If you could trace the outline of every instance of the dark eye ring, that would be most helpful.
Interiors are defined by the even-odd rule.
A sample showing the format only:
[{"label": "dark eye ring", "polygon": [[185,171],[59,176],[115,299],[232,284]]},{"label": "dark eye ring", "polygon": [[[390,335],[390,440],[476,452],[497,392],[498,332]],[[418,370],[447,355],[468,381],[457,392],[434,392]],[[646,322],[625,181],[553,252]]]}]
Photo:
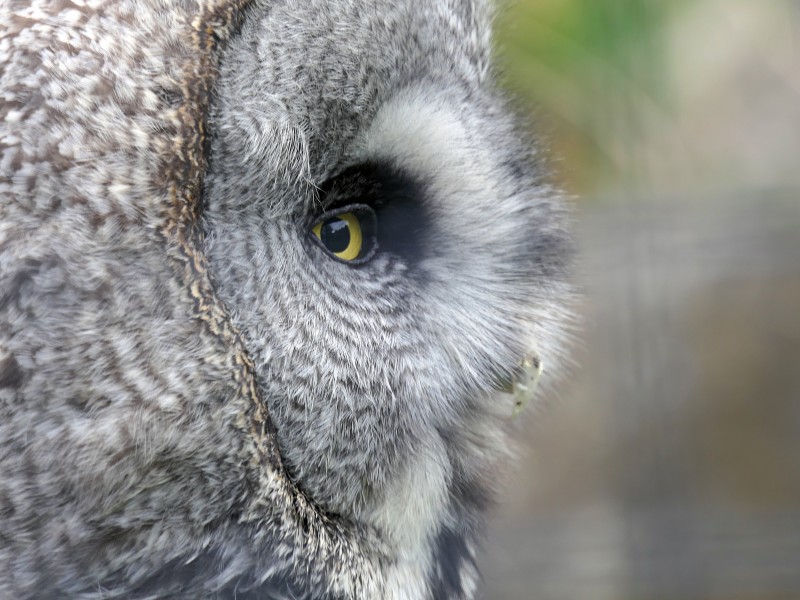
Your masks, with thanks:
[{"label": "dark eye ring", "polygon": [[371,259],[377,249],[377,218],[373,209],[366,204],[350,204],[326,212],[316,218],[309,228],[311,237],[328,255],[336,260],[352,265],[360,265]]}]

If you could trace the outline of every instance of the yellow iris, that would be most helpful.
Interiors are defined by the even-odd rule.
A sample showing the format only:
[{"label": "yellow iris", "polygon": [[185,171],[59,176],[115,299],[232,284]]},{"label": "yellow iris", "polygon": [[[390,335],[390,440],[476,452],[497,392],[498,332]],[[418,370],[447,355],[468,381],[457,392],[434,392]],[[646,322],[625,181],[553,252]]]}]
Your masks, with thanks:
[{"label": "yellow iris", "polygon": [[363,240],[362,228],[356,215],[351,212],[346,212],[319,223],[311,230],[322,242],[325,247],[339,259],[349,261],[358,258],[362,250]]}]

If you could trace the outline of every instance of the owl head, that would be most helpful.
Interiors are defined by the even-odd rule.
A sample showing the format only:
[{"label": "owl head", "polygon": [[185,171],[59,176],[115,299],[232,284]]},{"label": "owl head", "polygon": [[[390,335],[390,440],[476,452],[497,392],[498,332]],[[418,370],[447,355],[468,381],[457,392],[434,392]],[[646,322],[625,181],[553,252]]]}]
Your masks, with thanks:
[{"label": "owl head", "polygon": [[533,357],[557,372],[561,357],[570,246],[561,198],[539,170],[536,154],[495,86],[492,69],[491,12],[485,2],[416,2],[327,3],[273,2],[268,9],[252,12],[223,55],[210,120],[210,162],[205,191],[205,230],[213,282],[243,334],[277,433],[281,455],[294,482],[322,510],[375,528],[398,553],[414,558],[426,573],[449,553],[471,554],[471,535],[495,483],[495,473],[506,448],[507,421],[514,409],[514,398],[501,390],[521,375],[521,364]]},{"label": "owl head", "polygon": [[536,151],[493,82],[490,8],[485,0],[199,0],[195,2],[127,1],[19,4],[0,13],[4,52],[0,61],[0,386],[0,598],[418,600],[473,598],[476,586],[475,546],[483,514],[497,487],[497,472],[507,459],[509,420],[544,364],[546,383],[559,371],[569,295],[570,242],[561,194],[548,183]]}]

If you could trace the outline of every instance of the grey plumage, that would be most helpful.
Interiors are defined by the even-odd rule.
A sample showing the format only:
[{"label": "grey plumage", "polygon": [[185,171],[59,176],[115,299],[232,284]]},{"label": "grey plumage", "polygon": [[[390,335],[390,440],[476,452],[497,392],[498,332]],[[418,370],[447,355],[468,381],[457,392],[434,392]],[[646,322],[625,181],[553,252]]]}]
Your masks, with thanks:
[{"label": "grey plumage", "polygon": [[[491,67],[491,9],[485,1],[315,2],[113,2],[92,6],[10,4],[0,16],[6,44],[2,57],[0,251],[0,566],[0,597],[162,598],[473,598],[477,584],[475,545],[481,518],[507,451],[506,431],[513,400],[495,390],[532,349],[556,372],[561,359],[570,247],[559,193],[547,184],[494,84]],[[311,226],[329,207],[367,203],[376,214],[378,250],[361,265],[335,260],[313,238]]]}]

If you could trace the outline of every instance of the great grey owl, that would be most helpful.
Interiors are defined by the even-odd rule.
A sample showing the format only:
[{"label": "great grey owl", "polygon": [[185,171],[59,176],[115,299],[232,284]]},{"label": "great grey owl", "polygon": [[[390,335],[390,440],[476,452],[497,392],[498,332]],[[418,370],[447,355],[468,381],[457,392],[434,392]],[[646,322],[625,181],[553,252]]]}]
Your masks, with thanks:
[{"label": "great grey owl", "polygon": [[508,419],[541,362],[558,372],[569,296],[570,243],[560,194],[549,185],[493,80],[490,5],[486,0],[185,0],[6,0],[0,19],[0,598],[182,598],[404,600],[475,598],[477,591],[476,543],[507,452]]}]

